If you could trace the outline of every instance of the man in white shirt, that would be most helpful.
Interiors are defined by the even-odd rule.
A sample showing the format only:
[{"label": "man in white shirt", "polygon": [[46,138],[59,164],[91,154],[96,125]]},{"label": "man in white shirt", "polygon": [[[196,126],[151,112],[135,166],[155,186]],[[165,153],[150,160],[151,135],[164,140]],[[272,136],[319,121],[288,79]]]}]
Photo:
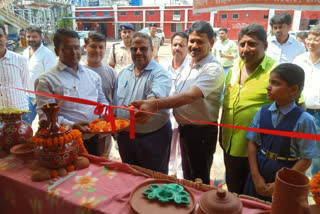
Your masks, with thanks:
[{"label": "man in white shirt", "polygon": [[[312,115],[315,119],[317,127],[317,134],[320,134],[320,86],[319,82],[320,78],[320,24],[319,24],[312,27],[309,32],[306,41],[306,45],[308,52],[305,53],[298,56],[294,59],[293,63],[298,65],[304,69],[305,73],[305,82],[303,91],[303,95],[305,100],[305,104],[307,109],[307,112]],[[320,171],[320,144],[317,144],[318,158],[312,160],[311,172],[313,176]]]},{"label": "man in white shirt", "polygon": [[287,13],[279,13],[272,17],[270,24],[272,28],[273,36],[268,38],[268,47],[266,53],[267,55],[281,63],[292,63],[295,57],[305,52],[306,52],[304,45],[300,42],[292,37],[288,34],[292,20],[291,16]]},{"label": "man in white shirt", "polygon": [[[35,89],[37,92],[41,92],[85,99],[98,102],[102,104],[109,104],[104,95],[101,86],[102,84],[100,76],[95,72],[83,66],[79,63],[81,58],[80,37],[76,32],[71,30],[61,28],[63,29],[58,29],[54,36],[54,43],[56,55],[60,57],[56,67],[42,74],[35,82]],[[60,110],[58,116],[59,123],[70,126],[83,132],[84,145],[89,153],[94,155],[98,155],[98,135],[88,135],[88,123],[99,117],[100,116],[94,114],[95,106],[76,103],[67,101],[63,101],[60,106]],[[36,95],[36,99],[38,106],[37,110],[39,115],[40,120],[45,119],[45,116],[40,107],[48,103],[57,103],[60,101],[53,98]]]},{"label": "man in white shirt", "polygon": [[[28,89],[34,91],[34,83],[37,78],[43,73],[48,70],[52,68],[56,65],[56,55],[50,50],[42,44],[42,31],[39,27],[31,26],[26,29],[26,40],[29,47],[24,50],[23,55],[28,61],[29,76],[28,85]],[[35,95],[31,93],[28,96],[29,110],[32,113],[26,114],[27,119],[26,121],[31,125],[37,114],[36,109],[37,105],[35,102]]]},{"label": "man in white shirt", "polygon": [[[181,73],[184,69],[190,69],[188,63],[188,56],[187,58],[188,50],[188,35],[183,32],[176,32],[171,38],[171,50],[173,58],[162,66],[171,74],[172,78],[172,87],[169,95],[173,95],[175,90],[175,85],[180,77]],[[179,137],[180,139],[178,125],[173,115],[171,109],[170,114],[170,118],[172,126],[172,135],[170,155],[169,164],[169,175],[175,175],[179,179],[183,179],[183,175],[181,163],[181,153],[180,144]]]},{"label": "man in white shirt", "polygon": [[4,25],[0,23],[0,109],[8,107],[15,107],[19,108],[23,110],[28,110],[28,103],[25,92],[5,87],[7,86],[20,88],[27,89],[28,80],[29,74],[27,65],[27,61],[24,57],[6,49],[7,36],[6,31]]},{"label": "man in white shirt", "polygon": [[[182,165],[184,177],[186,179],[194,181],[199,178],[206,184],[210,184],[210,171],[216,146],[218,130],[217,126],[207,125],[196,121],[215,122],[218,120],[218,116],[221,92],[223,88],[224,80],[224,74],[222,66],[212,54],[211,49],[214,43],[213,36],[214,32],[211,25],[204,21],[196,21],[190,27],[189,32],[188,51],[191,58],[189,62],[190,69],[184,69],[176,83],[174,95],[168,97],[155,100],[145,100],[133,101],[132,104],[142,110],[154,112],[163,109],[173,108],[174,115],[179,125],[180,142],[182,157]],[[144,119],[140,113],[141,118],[136,118],[137,122],[142,121],[151,116],[145,115]],[[194,120],[194,121],[181,119],[183,118]]]},{"label": "man in white shirt", "polygon": [[[86,67],[96,72],[101,77],[102,83],[102,89],[105,96],[109,103],[113,102],[112,101],[115,86],[116,78],[117,74],[116,74],[115,70],[108,65],[102,63],[105,55],[106,49],[106,38],[102,33],[92,31],[87,34],[84,38],[84,50],[86,53],[86,59],[83,64]],[[99,156],[104,154],[109,155],[112,146],[111,135],[99,135],[99,145],[98,154]]]},{"label": "man in white shirt", "polygon": [[214,45],[213,50],[213,54],[218,60],[222,65],[224,69],[225,75],[226,76],[228,71],[233,64],[234,60],[238,57],[238,48],[235,42],[231,40],[228,39],[228,37],[227,32],[228,32],[227,28],[220,28],[218,32],[219,34],[219,39]]}]

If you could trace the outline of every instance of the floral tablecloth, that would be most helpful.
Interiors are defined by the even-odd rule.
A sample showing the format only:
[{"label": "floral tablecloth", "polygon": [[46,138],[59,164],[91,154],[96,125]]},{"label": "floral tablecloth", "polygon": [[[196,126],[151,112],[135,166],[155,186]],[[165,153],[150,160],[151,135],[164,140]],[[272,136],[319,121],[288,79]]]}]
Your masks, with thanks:
[{"label": "floral tablecloth", "polygon": [[[102,158],[90,157],[91,161],[90,167],[82,170],[75,171],[75,175],[48,191],[50,181],[36,182],[31,182],[31,171],[24,163],[10,155],[0,160],[0,213],[21,214],[21,213],[32,214],[40,214],[44,213],[49,214],[53,213],[84,214],[98,214],[100,213],[121,214],[133,213],[130,207],[129,198],[131,191],[138,185],[148,179],[153,179],[147,175],[126,164],[106,160]],[[248,199],[242,198],[244,206],[243,213],[255,213],[262,210],[269,210],[271,206]],[[203,192],[195,188],[189,187],[196,199],[198,201]]]}]

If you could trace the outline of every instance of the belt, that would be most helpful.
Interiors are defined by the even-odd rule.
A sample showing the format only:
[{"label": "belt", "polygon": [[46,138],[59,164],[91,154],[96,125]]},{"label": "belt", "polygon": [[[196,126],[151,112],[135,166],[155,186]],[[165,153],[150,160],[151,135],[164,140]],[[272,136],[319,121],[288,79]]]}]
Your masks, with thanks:
[{"label": "belt", "polygon": [[290,161],[294,161],[298,160],[298,158],[286,157],[282,157],[278,156],[278,154],[268,151],[265,151],[261,149],[260,151],[268,158],[274,160]]},{"label": "belt", "polygon": [[314,112],[315,113],[320,112],[320,109],[307,109],[307,113],[309,111],[310,112]]}]

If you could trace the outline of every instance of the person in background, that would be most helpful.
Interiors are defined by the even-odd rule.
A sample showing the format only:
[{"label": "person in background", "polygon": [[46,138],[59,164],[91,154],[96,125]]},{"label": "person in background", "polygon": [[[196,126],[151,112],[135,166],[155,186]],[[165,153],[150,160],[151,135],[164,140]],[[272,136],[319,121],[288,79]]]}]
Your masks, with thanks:
[{"label": "person in background", "polygon": [[[317,130],[317,134],[320,134],[320,86],[319,82],[320,78],[320,24],[319,24],[312,27],[308,33],[308,36],[306,40],[306,45],[308,52],[301,55],[297,56],[293,62],[303,68],[305,73],[305,80],[304,89],[302,93],[305,100],[306,110],[311,115],[315,118]],[[320,144],[317,142],[317,158],[312,159],[311,171],[312,176],[316,174],[320,171]]]},{"label": "person in background", "polygon": [[231,40],[228,39],[228,32],[227,28],[220,28],[218,32],[219,36],[219,40],[214,44],[213,50],[213,54],[223,66],[225,75],[226,76],[228,71],[232,65],[234,61],[238,56],[238,48],[235,42]]},{"label": "person in background", "polygon": [[[100,76],[95,72],[85,67],[79,63],[81,58],[80,37],[76,32],[68,29],[61,28],[57,30],[54,36],[54,45],[56,54],[59,58],[56,68],[44,73],[35,81],[35,89],[37,92],[41,92],[85,99],[95,101],[107,105],[109,104],[102,90],[102,84]],[[88,134],[88,126],[90,122],[99,117],[100,116],[94,114],[95,106],[76,103],[67,101],[63,101],[60,106],[60,110],[58,116],[58,122],[63,125],[67,125],[79,130],[83,133],[82,137],[84,141],[84,145],[89,153],[93,155],[98,155],[98,144],[99,136],[97,135]],[[36,101],[38,105],[39,123],[40,125],[46,122],[42,122],[45,116],[40,107],[48,103],[59,103],[59,101],[53,98],[36,95]]]},{"label": "person in background", "polygon": [[20,38],[20,44],[22,48],[27,48],[26,38],[25,31],[24,29],[21,29],[19,34]]},{"label": "person in background", "polygon": [[[112,104],[113,95],[115,86],[116,78],[116,74],[115,70],[108,65],[102,63],[105,55],[106,49],[106,37],[102,34],[98,32],[94,32],[92,31],[87,34],[84,38],[84,50],[86,54],[86,59],[83,63],[84,67],[88,68],[96,72],[100,77],[102,81],[102,89],[105,96],[108,102]],[[99,144],[98,155],[107,154],[105,155],[109,156],[111,150],[112,144],[111,135],[99,135]]]},{"label": "person in background", "polygon": [[[170,95],[173,95],[175,91],[175,85],[184,69],[190,69],[189,67],[187,53],[188,55],[188,35],[183,32],[176,32],[171,38],[171,51],[173,58],[169,60],[166,64],[163,64],[163,67],[171,74],[172,78],[172,85]],[[172,126],[172,138],[170,154],[169,169],[169,175],[175,175],[179,179],[183,179],[183,173],[181,163],[181,158],[180,139],[178,125],[173,115],[171,110],[170,118]]]},{"label": "person in background", "polygon": [[[56,55],[50,50],[42,44],[42,31],[39,27],[33,26],[29,26],[31,27],[26,28],[26,39],[28,46],[23,52],[23,55],[28,61],[29,78],[28,83],[28,89],[33,91],[35,90],[34,85],[35,80],[43,73],[47,71],[56,66]],[[26,114],[26,120],[31,126],[37,114],[36,110],[37,106],[35,98],[35,94],[31,93],[28,93],[29,110],[32,113]]]},{"label": "person in background", "polygon": [[[266,88],[268,84],[270,72],[279,64],[275,60],[267,56],[265,52],[268,46],[267,38],[267,34],[263,26],[256,24],[250,24],[240,30],[238,37],[239,59],[233,65],[226,78],[225,84],[222,119],[220,123],[230,125],[248,127],[258,109],[263,106],[271,103],[267,98],[267,93]],[[226,170],[226,182],[229,191],[239,194],[243,194],[243,189],[249,172],[248,153],[248,140],[245,136],[245,130],[222,127],[220,144],[224,152],[224,159]]]},{"label": "person in background", "polygon": [[296,39],[302,43],[303,43],[306,48],[306,41],[305,41],[308,36],[308,32],[298,32],[296,36]]},{"label": "person in background", "polygon": [[[149,100],[156,103],[158,98],[168,97],[171,87],[171,83],[172,79],[169,73],[160,65],[152,59],[153,50],[151,37],[144,33],[135,33],[131,38],[130,45],[131,54],[133,63],[122,70],[118,75],[116,85],[113,101],[113,105],[120,106],[128,106],[134,99]],[[158,115],[152,115],[149,121],[141,121],[141,111],[135,114],[137,122],[135,126],[135,139],[130,139],[128,130],[123,131],[118,133],[117,140],[121,158],[124,163],[132,164],[167,174],[170,152],[171,138],[172,134],[171,125],[169,118]],[[129,111],[122,109],[115,109],[115,116],[129,119]],[[160,113],[168,114],[170,110],[165,110]]]},{"label": "person in background", "polygon": [[161,40],[156,34],[158,25],[154,23],[150,23],[149,26],[149,35],[150,35],[152,39],[153,53],[153,59],[157,62],[159,63],[159,58],[158,60],[159,55],[158,54],[160,47]]},{"label": "person in background", "polygon": [[[180,142],[182,158],[182,165],[184,178],[192,181],[199,180],[206,184],[210,184],[210,171],[212,164],[216,146],[218,130],[217,126],[208,125],[194,121],[184,120],[180,118],[209,122],[215,122],[218,120],[221,92],[223,88],[224,80],[224,74],[222,66],[212,54],[211,49],[214,43],[213,37],[214,31],[208,22],[202,21],[196,21],[191,25],[189,30],[188,51],[191,58],[189,62],[189,68],[181,70],[181,74],[174,82],[175,91],[173,95],[166,98],[158,99],[156,102],[151,100],[137,100],[131,103],[141,110],[156,112],[162,109],[173,108],[174,115],[179,125]],[[137,121],[141,120],[143,121],[148,119],[149,115],[145,113],[144,117],[137,118]]]},{"label": "person in background", "polygon": [[281,63],[292,63],[295,57],[305,52],[306,52],[305,46],[300,42],[289,35],[288,32],[289,32],[292,20],[291,16],[288,13],[285,12],[274,15],[271,19],[270,23],[272,30],[273,36],[268,38],[268,48],[266,54],[277,61]]},{"label": "person in background", "polygon": [[[248,155],[250,168],[250,172],[244,190],[244,194],[267,201],[272,201],[272,196],[274,188],[274,182],[277,171],[284,167],[290,168],[304,173],[311,164],[312,158],[317,157],[316,147],[317,141],[285,137],[269,134],[264,134],[248,131],[245,136],[249,139],[248,146]],[[251,128],[256,128],[283,131],[316,134],[316,127],[314,119],[312,116],[296,105],[295,100],[300,97],[300,94],[303,88],[305,76],[302,68],[294,64],[288,63],[282,63],[270,73],[269,85],[267,87],[267,98],[274,103],[264,106],[257,111],[250,125]]]},{"label": "person in background", "polygon": [[[6,86],[15,87],[23,89],[27,89],[28,83],[29,73],[27,64],[27,60],[22,56],[6,49],[7,35],[4,24],[0,23],[0,109],[10,107],[16,107],[22,110],[28,110],[28,103],[25,92],[5,87]],[[24,115],[22,119],[25,119]]]},{"label": "person in background", "polygon": [[130,39],[135,32],[135,29],[133,25],[129,23],[122,23],[119,28],[120,32],[121,39],[122,39],[121,43],[117,43],[113,44],[109,54],[108,65],[115,69],[118,74],[125,66],[126,66],[132,63],[130,48]]}]

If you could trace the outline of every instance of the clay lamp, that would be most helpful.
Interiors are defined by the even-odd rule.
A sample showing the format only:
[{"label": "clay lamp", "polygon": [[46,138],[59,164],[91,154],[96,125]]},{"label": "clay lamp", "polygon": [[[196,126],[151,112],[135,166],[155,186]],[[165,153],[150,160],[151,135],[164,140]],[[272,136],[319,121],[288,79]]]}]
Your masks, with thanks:
[{"label": "clay lamp", "polygon": [[241,214],[242,212],[242,204],[239,198],[235,195],[227,191],[220,188],[216,189],[218,190],[212,190],[208,191],[202,195],[199,201],[199,207],[197,211],[197,214]]},{"label": "clay lamp", "polygon": [[25,164],[28,160],[33,159],[33,157],[35,149],[35,145],[32,143],[26,143],[24,144],[20,144],[13,146],[10,150],[11,153],[17,158],[21,160],[22,160]]}]

